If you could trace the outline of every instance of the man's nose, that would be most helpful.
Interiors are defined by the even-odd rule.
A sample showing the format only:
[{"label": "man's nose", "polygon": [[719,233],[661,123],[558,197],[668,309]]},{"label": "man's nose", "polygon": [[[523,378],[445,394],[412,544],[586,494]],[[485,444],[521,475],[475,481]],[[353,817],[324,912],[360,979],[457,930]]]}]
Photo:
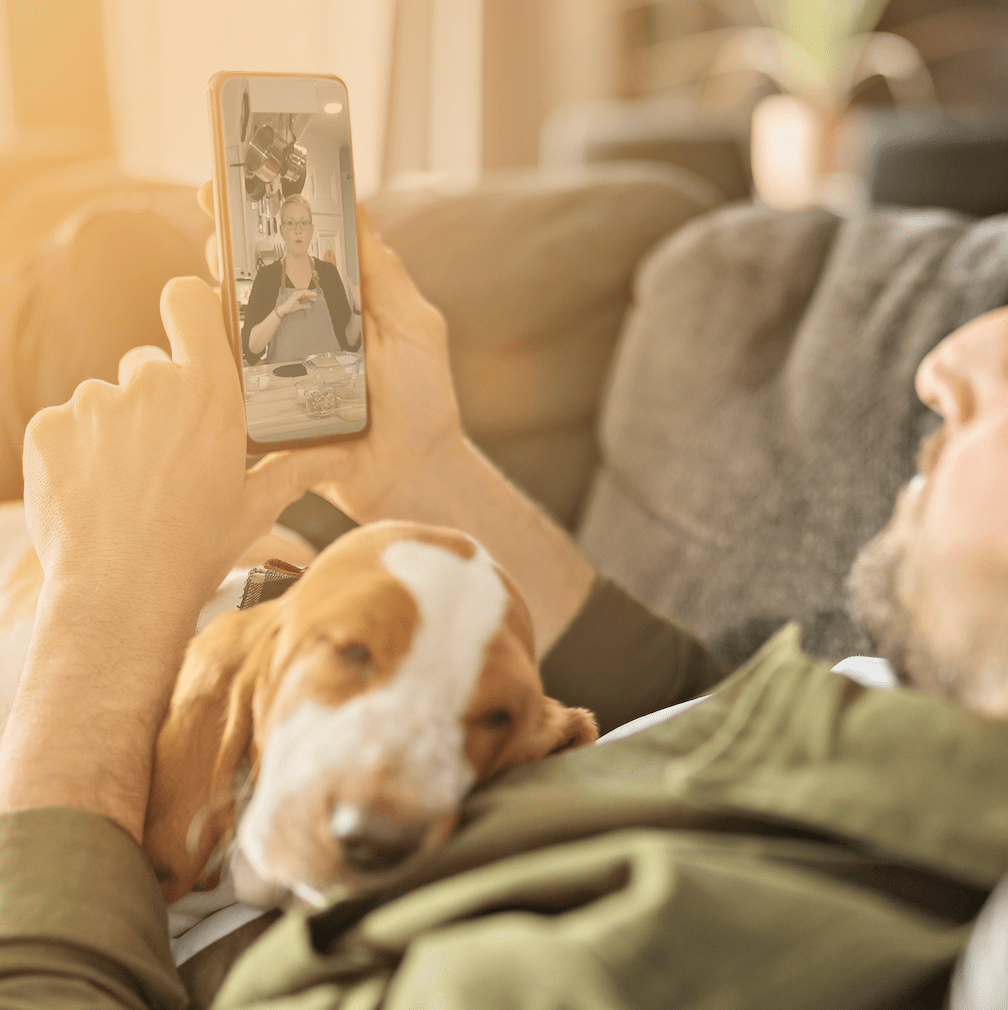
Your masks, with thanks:
[{"label": "man's nose", "polygon": [[936,346],[923,360],[917,370],[915,386],[920,399],[952,425],[968,423],[994,399],[1008,394],[1008,309],[1002,309],[978,318],[956,331]]},{"label": "man's nose", "polygon": [[951,361],[936,348],[921,362],[916,375],[916,391],[921,401],[951,424],[968,424],[976,410],[976,401],[968,375],[957,361]]}]

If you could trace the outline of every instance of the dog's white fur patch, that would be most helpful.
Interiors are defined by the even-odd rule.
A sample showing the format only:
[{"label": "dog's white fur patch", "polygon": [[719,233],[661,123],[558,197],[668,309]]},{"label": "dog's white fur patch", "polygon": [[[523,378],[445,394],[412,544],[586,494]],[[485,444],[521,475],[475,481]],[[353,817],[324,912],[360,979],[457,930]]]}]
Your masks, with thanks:
[{"label": "dog's white fur patch", "polygon": [[238,845],[253,870],[265,881],[277,880],[265,858],[266,845],[276,811],[284,799],[321,774],[333,771],[352,779],[378,770],[385,779],[393,775],[395,789],[419,809],[435,815],[452,811],[474,781],[475,773],[465,758],[462,718],[484,665],[487,645],[500,629],[510,597],[489,556],[481,546],[469,561],[450,550],[418,540],[392,542],[381,554],[380,563],[409,589],[419,610],[419,623],[395,677],[382,687],[362,694],[335,709],[309,699],[267,739],[253,796],[236,832]]}]

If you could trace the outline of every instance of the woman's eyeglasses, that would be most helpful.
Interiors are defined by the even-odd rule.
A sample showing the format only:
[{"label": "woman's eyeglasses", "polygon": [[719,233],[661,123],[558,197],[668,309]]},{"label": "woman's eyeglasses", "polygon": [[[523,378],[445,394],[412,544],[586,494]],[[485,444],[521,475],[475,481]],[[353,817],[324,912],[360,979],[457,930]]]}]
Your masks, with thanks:
[{"label": "woman's eyeglasses", "polygon": [[311,228],[312,224],[311,220],[305,219],[300,219],[296,220],[292,219],[285,219],[282,223],[283,227],[288,230],[306,230]]}]

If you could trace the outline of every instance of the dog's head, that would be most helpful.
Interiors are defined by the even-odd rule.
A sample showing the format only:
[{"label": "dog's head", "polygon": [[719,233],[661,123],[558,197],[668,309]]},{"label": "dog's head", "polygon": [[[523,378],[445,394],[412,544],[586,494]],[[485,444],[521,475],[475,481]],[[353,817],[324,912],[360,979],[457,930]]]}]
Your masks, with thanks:
[{"label": "dog's head", "polygon": [[[598,734],[592,714],[545,697],[536,665],[530,615],[511,580],[474,541],[454,531],[402,523],[382,523],[353,531],[332,544],[284,596],[240,612],[220,616],[191,644],[157,743],[144,846],[161,879],[166,900],[176,899],[194,887],[214,848],[235,828],[239,890],[246,899],[274,900],[277,887],[298,893],[317,892],[337,882],[363,885],[441,841],[454,827],[460,801],[474,782],[499,770],[593,741]],[[236,809],[235,797],[246,761],[255,787],[244,809]]]}]

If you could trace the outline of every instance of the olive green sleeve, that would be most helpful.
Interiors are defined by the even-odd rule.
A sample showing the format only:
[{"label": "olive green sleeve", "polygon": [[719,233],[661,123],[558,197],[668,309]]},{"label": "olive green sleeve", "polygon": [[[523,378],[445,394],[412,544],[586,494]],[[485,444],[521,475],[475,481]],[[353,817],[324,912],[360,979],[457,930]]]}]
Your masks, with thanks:
[{"label": "olive green sleeve", "polygon": [[0,813],[0,1005],[11,1010],[81,1008],[182,1008],[188,1000],[170,953],[165,906],[157,882],[139,847],[123,830],[101,815],[70,809],[52,808]]},{"label": "olive green sleeve", "polygon": [[542,661],[541,672],[546,693],[568,705],[588,708],[596,714],[602,734],[638,717],[710,692],[729,672],[695,636],[675,623],[657,615],[613,582],[600,576],[580,613]]}]

